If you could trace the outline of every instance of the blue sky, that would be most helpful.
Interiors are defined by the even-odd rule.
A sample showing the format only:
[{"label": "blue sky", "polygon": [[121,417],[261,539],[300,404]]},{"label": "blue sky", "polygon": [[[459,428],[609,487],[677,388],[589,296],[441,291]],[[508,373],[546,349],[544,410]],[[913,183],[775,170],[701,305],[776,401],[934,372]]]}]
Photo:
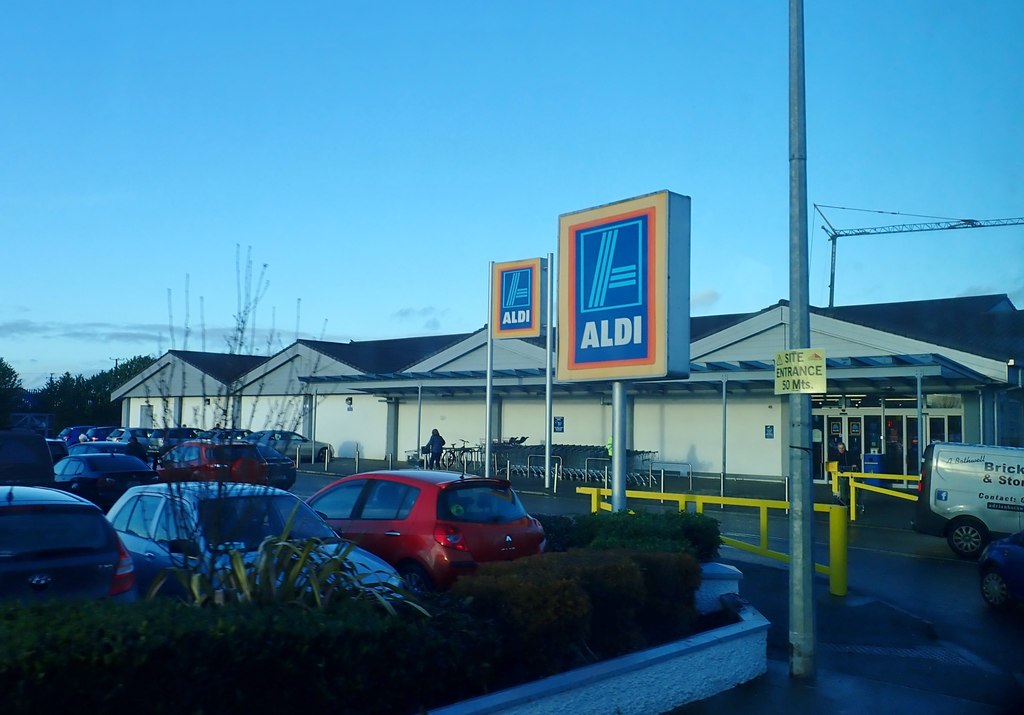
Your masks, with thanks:
[{"label": "blue sky", "polygon": [[[698,315],[755,311],[789,297],[788,2],[6,2],[0,9],[4,110],[0,112],[0,231],[6,259],[0,283],[0,354],[34,388],[52,373],[90,374],[114,366],[114,360],[174,348],[225,350],[251,255],[253,292],[261,292],[252,323],[258,352],[276,352],[297,337],[362,340],[470,331],[483,327],[487,317],[487,263],[557,253],[558,215],[663,189],[692,197],[691,310]],[[808,0],[805,6],[809,202],[952,218],[1024,217],[1024,4],[1016,0]],[[1024,226],[840,239],[836,279],[836,304],[915,300],[1003,292],[1024,308]],[[809,296],[813,305],[828,305],[829,244],[812,210]],[[860,212],[825,210],[837,229],[925,220]],[[255,289],[265,263],[265,291]]]}]

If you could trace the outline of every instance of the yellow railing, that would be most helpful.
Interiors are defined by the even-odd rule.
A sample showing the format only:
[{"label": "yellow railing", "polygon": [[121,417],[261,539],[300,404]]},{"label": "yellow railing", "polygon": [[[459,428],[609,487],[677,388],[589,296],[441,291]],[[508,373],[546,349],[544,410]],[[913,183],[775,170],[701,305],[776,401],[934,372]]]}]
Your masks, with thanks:
[{"label": "yellow railing", "polygon": [[[692,503],[697,513],[703,513],[706,505],[721,505],[757,509],[759,517],[759,540],[757,545],[729,537],[721,536],[723,544],[748,552],[786,563],[790,561],[789,554],[768,548],[768,510],[786,511],[791,507],[787,501],[778,500],[626,490],[626,499],[653,500],[675,502],[680,511],[687,511]],[[847,595],[848,573],[847,546],[848,508],[842,505],[815,503],[814,511],[829,514],[829,564],[815,564],[815,571],[829,577],[829,590],[832,595],[843,596]],[[611,504],[601,497],[611,498],[611,490],[594,487],[576,487],[577,493],[590,495],[592,513],[602,510],[611,511]]]},{"label": "yellow railing", "polygon": [[900,499],[916,502],[918,498],[917,493],[910,493],[867,483],[866,480],[874,480],[894,482],[920,482],[920,477],[916,475],[891,474],[856,472],[839,472],[837,462],[828,462],[826,466],[831,478],[833,496],[840,497],[841,480],[846,479],[849,486],[849,495],[850,521],[856,521],[858,511],[857,507],[858,491],[873,492]]}]

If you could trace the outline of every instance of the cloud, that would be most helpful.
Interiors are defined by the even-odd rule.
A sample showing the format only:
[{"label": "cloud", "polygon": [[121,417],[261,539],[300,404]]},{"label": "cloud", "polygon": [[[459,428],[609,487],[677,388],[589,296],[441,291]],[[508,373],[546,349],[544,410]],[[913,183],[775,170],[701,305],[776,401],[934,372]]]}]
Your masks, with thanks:
[{"label": "cloud", "polygon": [[691,295],[691,304],[692,308],[703,307],[703,308],[710,307],[717,303],[721,297],[720,293],[713,289],[706,289],[695,294]]}]

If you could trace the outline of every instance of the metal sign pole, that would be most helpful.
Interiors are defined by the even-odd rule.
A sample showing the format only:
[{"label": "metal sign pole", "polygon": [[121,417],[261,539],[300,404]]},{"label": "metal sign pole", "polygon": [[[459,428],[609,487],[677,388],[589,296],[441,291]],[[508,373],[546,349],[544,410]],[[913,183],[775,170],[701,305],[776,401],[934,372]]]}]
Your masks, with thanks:
[{"label": "metal sign pole", "polygon": [[552,330],[554,297],[553,286],[554,267],[552,253],[547,253],[547,286],[546,335],[545,403],[545,489],[550,489],[552,485],[551,467],[552,455],[553,423],[552,375],[553,371],[553,339]]},{"label": "metal sign pole", "polygon": [[485,446],[484,458],[485,456],[484,477],[490,477],[491,471],[492,437],[491,413],[492,407],[493,359],[493,321],[491,308],[494,300],[494,261],[488,265],[488,303],[486,369],[485,408],[485,433],[484,438]]},{"label": "metal sign pole", "polygon": [[612,509],[616,513],[626,509],[626,471],[627,467],[626,450],[626,394],[625,383],[621,381],[615,381],[612,386]]}]

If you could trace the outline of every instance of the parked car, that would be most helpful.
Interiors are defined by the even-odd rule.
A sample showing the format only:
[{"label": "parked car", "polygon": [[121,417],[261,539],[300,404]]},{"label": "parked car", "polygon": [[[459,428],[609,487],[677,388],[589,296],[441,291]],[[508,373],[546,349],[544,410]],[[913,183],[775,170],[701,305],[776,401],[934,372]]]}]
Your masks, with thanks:
[{"label": "parked car", "polygon": [[0,485],[53,486],[53,463],[50,450],[44,437],[32,430],[12,428],[0,429]]},{"label": "parked car", "polygon": [[83,498],[52,488],[14,486],[3,489],[3,497],[0,501],[0,599],[29,603],[58,598],[110,598],[121,601],[135,600],[135,575],[133,562],[101,510]]},{"label": "parked car", "polygon": [[63,458],[69,455],[68,445],[64,440],[57,438],[46,438],[46,443],[51,456],[51,459],[54,465]]},{"label": "parked car", "polygon": [[266,461],[261,457],[256,445],[248,442],[235,442],[227,443],[198,440],[190,440],[171,448],[158,458],[156,470],[161,480],[169,482],[192,481],[212,481],[237,482],[266,485],[268,481],[268,470]]},{"label": "parked car", "polygon": [[105,441],[110,434],[116,429],[118,429],[117,426],[97,426],[89,428],[85,433],[87,441]]},{"label": "parked car", "polygon": [[144,462],[135,457],[123,454],[95,453],[70,455],[53,466],[53,475],[57,487],[64,489],[83,497],[105,509],[109,508],[128,488],[157,481],[157,473]]},{"label": "parked car", "polygon": [[1024,603],[1024,530],[990,543],[983,552],[980,559],[980,586],[982,597],[988,605],[996,609],[1007,609],[1019,603]]},{"label": "parked car", "polygon": [[196,429],[184,427],[177,428],[155,429],[150,433],[149,442],[149,449],[152,454],[159,454],[166,451],[176,445],[188,440],[196,439],[199,433]]},{"label": "parked car", "polygon": [[[153,580],[164,568],[189,566],[214,573],[230,560],[229,550],[237,550],[247,559],[252,559],[264,538],[283,534],[286,523],[291,523],[289,536],[297,541],[315,537],[325,543],[328,555],[349,546],[311,509],[293,494],[271,487],[241,484],[212,484],[205,481],[135,487],[127,492],[108,512],[108,518],[137,564],[137,579],[141,593],[148,593]],[[357,573],[362,575],[367,585],[382,584],[398,587],[402,581],[392,567],[377,557],[359,548],[353,548],[348,557]],[[182,594],[183,590],[175,579],[169,579],[160,592],[169,595]]]},{"label": "parked car", "polygon": [[269,446],[282,454],[294,459],[297,455],[299,461],[309,462],[314,460],[320,462],[334,457],[334,451],[331,445],[324,442],[311,440],[295,432],[276,430],[265,430],[251,433],[246,439],[252,442]]},{"label": "parked car", "polygon": [[92,454],[100,453],[115,454],[126,454],[127,442],[99,441],[94,442],[82,442],[70,445],[67,449],[69,455]]},{"label": "parked car", "polygon": [[78,426],[65,427],[58,435],[58,439],[63,439],[67,445],[78,443],[80,440],[80,436],[84,434],[94,426],[90,425],[80,425]]},{"label": "parked car", "polygon": [[265,462],[267,466],[267,479],[269,485],[285,490],[290,490],[296,480],[296,465],[293,460],[264,444],[256,444],[255,446],[260,456]]},{"label": "parked car", "polygon": [[342,478],[316,492],[307,502],[343,537],[351,540],[392,564],[404,578],[409,589],[415,592],[447,589],[460,575],[472,573],[480,562],[509,560],[542,552],[546,544],[544,531],[539,521],[528,514],[508,480],[489,478],[464,478],[462,474],[421,470],[403,470],[365,473]]},{"label": "parked car", "polygon": [[202,439],[224,441],[234,441],[247,440],[248,436],[252,433],[251,430],[245,429],[221,428],[216,428],[199,432],[198,438]]},{"label": "parked car", "polygon": [[128,427],[130,428],[118,428],[111,432],[107,437],[107,441],[120,442],[128,443],[132,437],[135,437],[141,445],[149,451],[150,449],[150,436],[153,431],[153,428]]}]

